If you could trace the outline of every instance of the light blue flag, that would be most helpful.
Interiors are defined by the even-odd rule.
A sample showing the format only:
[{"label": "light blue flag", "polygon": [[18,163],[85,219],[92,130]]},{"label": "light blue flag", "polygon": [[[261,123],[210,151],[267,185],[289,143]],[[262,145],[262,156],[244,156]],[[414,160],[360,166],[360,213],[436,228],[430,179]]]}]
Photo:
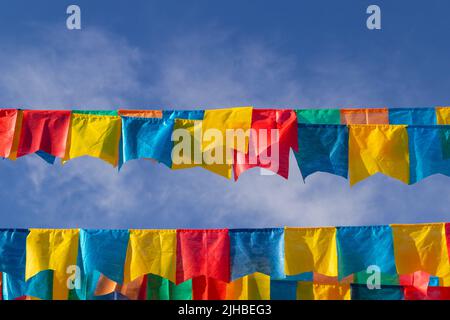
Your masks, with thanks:
[{"label": "light blue flag", "polygon": [[436,118],[436,113],[435,108],[389,108],[389,124],[400,125],[434,125],[437,123]]},{"label": "light blue flag", "polygon": [[270,283],[270,299],[273,300],[296,300],[297,285],[297,281],[275,280],[271,280]]},{"label": "light blue flag", "polygon": [[435,126],[410,126],[407,128],[409,141],[410,173],[410,183],[413,184],[433,174],[441,174],[450,176],[450,159],[446,154],[447,145],[450,140],[446,140],[446,137],[450,136],[450,126],[442,125],[437,125]]},{"label": "light blue flag", "polygon": [[173,120],[177,119],[196,120],[203,120],[204,116],[204,110],[163,110],[163,119],[169,119]]},{"label": "light blue flag", "polygon": [[308,176],[316,172],[326,172],[348,178],[348,127],[345,125],[310,125],[298,124],[298,136],[299,152],[295,152],[295,156],[304,180]]},{"label": "light blue flag", "polygon": [[124,163],[130,160],[144,158],[150,158],[162,163],[171,168],[172,164],[171,155],[173,143],[171,139],[174,123],[172,119],[148,118],[122,117],[122,150],[121,160]]},{"label": "light blue flag", "polygon": [[271,276],[274,279],[281,279],[285,278],[284,271],[284,228],[270,228],[266,229],[229,229],[230,243],[231,275],[232,280],[234,280],[253,273],[258,272]]},{"label": "light blue flag", "polygon": [[374,265],[378,267],[383,274],[396,274],[396,270],[394,252],[392,230],[390,226],[364,226],[362,227],[337,227],[337,239],[338,261],[339,278],[341,279],[352,274],[367,270],[368,267]]},{"label": "light blue flag", "polygon": [[403,287],[401,286],[384,286],[382,285],[380,289],[369,289],[366,284],[362,285],[358,284],[351,284],[351,300],[404,300]]}]

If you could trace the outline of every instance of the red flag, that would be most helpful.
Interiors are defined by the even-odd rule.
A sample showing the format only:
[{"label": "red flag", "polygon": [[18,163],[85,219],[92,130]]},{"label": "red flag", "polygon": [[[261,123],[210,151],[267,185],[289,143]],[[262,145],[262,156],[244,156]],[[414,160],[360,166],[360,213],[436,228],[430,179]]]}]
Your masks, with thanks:
[{"label": "red flag", "polygon": [[429,287],[426,293],[423,292],[415,287],[409,286],[404,287],[404,299],[407,300],[450,300],[450,287]]},{"label": "red flag", "polygon": [[406,287],[413,287],[416,291],[420,292],[424,295],[426,295],[429,288],[429,284],[430,276],[427,272],[417,271],[413,273],[408,275],[400,275],[399,278],[399,284]]},{"label": "red flag", "polygon": [[198,276],[204,276],[228,282],[230,277],[230,243],[228,229],[206,230],[183,230],[177,230],[177,246],[176,269],[176,280],[177,284]]},{"label": "red flag", "polygon": [[22,128],[18,150],[18,157],[39,151],[43,151],[53,156],[63,158],[65,154],[66,143],[70,122],[71,111],[27,111],[29,110],[23,112]]},{"label": "red flag", "polygon": [[194,277],[192,280],[192,284],[193,300],[226,300],[226,293],[227,285],[225,282],[211,278],[208,278],[204,276]]},{"label": "red flag", "polygon": [[9,157],[13,143],[14,139],[14,134],[16,122],[18,111],[14,109],[0,109],[0,156],[5,158]]},{"label": "red flag", "polygon": [[253,109],[252,116],[252,123],[249,141],[249,151],[245,154],[235,151],[234,162],[234,176],[236,181],[240,174],[245,171],[254,167],[261,167],[270,170],[287,179],[289,171],[289,155],[291,147],[298,152],[297,119],[295,111],[283,109],[276,110],[272,109]]}]

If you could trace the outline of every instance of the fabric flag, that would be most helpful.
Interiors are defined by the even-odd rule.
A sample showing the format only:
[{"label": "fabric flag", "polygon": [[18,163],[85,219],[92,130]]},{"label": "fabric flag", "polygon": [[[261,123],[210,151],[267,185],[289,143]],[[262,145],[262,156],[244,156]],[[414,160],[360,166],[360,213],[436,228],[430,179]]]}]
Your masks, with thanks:
[{"label": "fabric flag", "polygon": [[149,118],[162,118],[163,114],[161,110],[130,110],[120,109],[117,114],[123,117],[130,117]]},{"label": "fabric flag", "polygon": [[402,286],[383,286],[379,289],[369,289],[366,284],[362,285],[358,284],[351,284],[351,300],[404,300],[404,291]]},{"label": "fabric flag", "polygon": [[175,120],[175,119],[196,120],[203,120],[205,111],[203,110],[163,110],[162,112],[164,120],[165,119],[170,119]]},{"label": "fabric flag", "polygon": [[392,230],[389,226],[368,226],[364,227],[337,227],[337,239],[339,278],[343,278],[351,274],[367,270],[369,266],[374,265],[378,267],[381,273],[395,274],[396,272],[394,252]]},{"label": "fabric flag", "polygon": [[420,291],[425,295],[427,294],[428,286],[429,288],[430,278],[430,274],[427,273],[422,271],[417,271],[413,273],[408,275],[400,275],[399,278],[399,284],[404,287],[408,286],[413,287]]},{"label": "fabric flag", "polygon": [[78,230],[72,229],[50,230],[52,229],[31,229],[26,240],[26,259],[25,280],[27,280],[44,270],[54,270],[53,285],[53,299],[57,300],[62,299],[67,299],[68,295],[68,289],[66,283],[69,276],[67,272],[69,266],[76,265],[77,260],[78,242]]},{"label": "fabric flag", "polygon": [[15,135],[16,122],[18,114],[18,110],[12,109],[0,109],[0,157],[7,158],[9,157],[12,149]]},{"label": "fabric flag", "polygon": [[341,124],[348,124],[346,125],[355,124],[389,124],[389,113],[387,108],[362,108],[358,109],[340,109],[341,119]]},{"label": "fabric flag", "polygon": [[276,280],[271,280],[270,285],[270,300],[296,300],[297,282],[298,281]]},{"label": "fabric flag", "polygon": [[350,300],[351,295],[350,290],[350,284],[321,284],[309,282],[298,282],[297,291],[297,299],[300,300]]},{"label": "fabric flag", "polygon": [[389,124],[394,125],[434,125],[437,123],[436,116],[435,108],[389,108]]},{"label": "fabric flag", "polygon": [[[240,144],[237,137],[234,134],[234,145],[233,147],[225,145],[227,130],[233,130],[235,134],[237,130],[242,129],[244,133],[248,133],[249,129],[251,128],[252,116],[252,107],[241,107],[237,108],[218,109],[210,110],[205,110],[202,129],[202,151],[205,151],[216,148],[225,147],[228,149],[233,149],[245,154],[248,150],[248,141],[249,137],[248,134],[245,135],[245,141],[244,145]],[[222,141],[214,141],[212,142],[205,138],[205,133],[212,129],[221,133]]]},{"label": "fabric flag", "polygon": [[74,114],[87,115],[106,116],[118,116],[118,111],[116,110],[73,110],[72,113]]},{"label": "fabric flag", "polygon": [[87,114],[73,114],[72,115],[67,147],[64,159],[66,161],[77,157],[86,156],[90,156],[99,158],[109,163],[114,166],[117,166],[119,157],[119,144],[121,133],[121,118],[118,116],[107,116]]},{"label": "fabric flag", "polygon": [[169,280],[159,276],[151,274],[148,275],[147,290],[147,300],[192,300],[192,280],[188,280],[178,285]]},{"label": "fabric flag", "polygon": [[450,107],[436,107],[435,112],[436,110],[437,123],[441,125],[450,125]]},{"label": "fabric flag", "polygon": [[226,294],[227,294],[226,299],[229,300],[270,300],[270,277],[261,273],[253,273],[255,274],[248,275],[234,281],[233,281],[227,285]]},{"label": "fabric flag", "polygon": [[147,274],[151,274],[162,277],[169,280],[174,284],[176,280],[176,258],[177,246],[176,241],[177,239],[176,230],[141,230],[129,229],[130,236],[126,258],[124,279],[125,283],[129,282],[139,277]]},{"label": "fabric flag", "polygon": [[[362,284],[366,285],[370,280],[371,282],[375,280],[373,277],[374,273],[373,270],[366,270],[355,273],[353,279],[353,283],[358,284]],[[396,274],[391,274],[381,273],[380,276],[380,283],[382,286],[387,285],[399,285],[399,276]]]},{"label": "fabric flag", "polygon": [[176,270],[176,283],[179,284],[194,277],[202,276],[228,282],[230,277],[230,238],[227,229],[198,230],[180,229],[177,232],[177,247]]},{"label": "fabric flag", "polygon": [[[256,166],[268,169],[287,179],[289,171],[289,154],[291,148],[298,152],[297,129],[297,123],[296,114],[293,110],[281,109],[277,110],[271,109],[254,109],[252,113],[252,120],[248,152],[245,154],[234,150],[234,176],[236,181],[240,174],[245,171]],[[272,136],[273,131],[277,134]]]},{"label": "fabric flag", "polygon": [[450,127],[443,125],[439,125],[437,126],[410,126],[406,129],[408,130],[410,162],[410,183],[413,184],[433,174],[441,174],[450,176],[450,159],[446,158],[442,146],[443,146],[441,137],[447,132],[450,134]]},{"label": "fabric flag", "polygon": [[271,276],[272,279],[284,279],[284,228],[268,228],[266,229],[235,229],[229,231],[230,239],[231,267],[231,279],[233,280],[258,272]]},{"label": "fabric flag", "polygon": [[428,287],[425,294],[420,290],[414,287],[406,286],[404,289],[404,296],[405,300],[450,300],[450,287]]},{"label": "fabric flag", "polygon": [[338,276],[338,263],[336,243],[336,228],[332,227],[318,228],[287,228],[285,230],[285,269],[286,275],[294,275],[307,272],[314,272],[333,277]]},{"label": "fabric flag", "polygon": [[201,150],[201,135],[202,121],[194,120],[177,119],[175,120],[173,137],[175,142],[172,151],[172,169],[175,170],[197,167],[201,167],[207,170],[229,179],[231,179],[232,165],[226,163],[225,155],[226,153],[224,148],[222,151],[222,157],[215,163],[208,164]]},{"label": "fabric flag", "polygon": [[350,184],[353,185],[362,180],[378,172],[399,180],[405,183],[409,183],[409,165],[408,136],[406,126],[392,125],[351,125],[349,131],[349,172]]},{"label": "fabric flag", "polygon": [[297,119],[299,124],[334,124],[336,125],[341,123],[341,117],[339,109],[300,109],[296,110],[297,115]]},{"label": "fabric flag", "polygon": [[298,138],[299,150],[295,154],[296,159],[304,179],[315,172],[326,172],[347,178],[348,174],[348,130],[347,126],[341,125],[298,125]]},{"label": "fabric flag", "polygon": [[204,276],[199,276],[192,279],[192,290],[193,300],[226,300],[226,295],[227,283],[213,278],[209,278]]},{"label": "fabric flag", "polygon": [[446,241],[445,224],[441,223],[433,224],[401,225],[399,224],[391,225],[393,232],[395,253],[396,265],[398,274],[410,274],[416,271],[422,271],[438,277],[444,277],[450,275],[450,268],[448,252]]},{"label": "fabric flag", "polygon": [[[108,296],[115,295],[119,295],[121,299],[130,300],[146,300],[146,277],[140,277],[131,282],[125,284],[121,284],[114,281],[101,274],[98,279],[96,288],[94,294],[96,294],[88,299],[92,299],[96,300],[103,299],[109,299]],[[118,300],[115,297],[114,300]]]},{"label": "fabric flag", "polygon": [[71,113],[70,111],[52,111],[30,110],[25,110],[23,113],[22,125],[17,155],[19,157],[39,151],[42,151],[53,156],[63,158],[65,154],[67,137],[69,129]]},{"label": "fabric flag", "polygon": [[174,121],[155,118],[144,118],[122,117],[122,143],[123,161],[124,163],[130,160],[142,158],[151,158],[163,163],[170,168],[172,164],[171,156],[172,144],[171,137],[174,125]]}]

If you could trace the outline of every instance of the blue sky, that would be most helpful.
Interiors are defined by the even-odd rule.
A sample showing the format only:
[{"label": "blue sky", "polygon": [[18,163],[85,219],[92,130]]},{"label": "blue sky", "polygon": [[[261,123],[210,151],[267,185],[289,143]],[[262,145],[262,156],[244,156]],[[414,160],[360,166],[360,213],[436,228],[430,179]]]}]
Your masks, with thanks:
[{"label": "blue sky", "polygon": [[[0,3],[0,101],[3,106],[52,109],[69,108],[103,109],[132,108],[205,108],[249,105],[271,107],[418,106],[448,105],[450,101],[450,44],[448,40],[450,29],[450,4],[443,1],[370,1],[357,0],[335,1],[148,1],[28,1],[16,0]],[[235,183],[198,168],[176,172],[145,161],[135,161],[125,165],[120,174],[101,160],[85,158],[74,160],[65,165],[49,166],[33,155],[14,162],[3,160],[0,175],[1,227],[155,228],[193,228],[352,225],[448,221],[450,190],[449,177],[433,176],[411,187],[379,174],[350,188],[347,180],[326,174],[316,174],[303,183],[295,159],[291,157],[290,179],[286,181],[278,176],[260,176],[258,170],[248,171]],[[66,9],[69,4],[79,4],[82,12],[82,31],[68,31],[65,27]],[[365,27],[366,9],[369,4],[378,4],[382,11],[382,31],[370,31]]]}]

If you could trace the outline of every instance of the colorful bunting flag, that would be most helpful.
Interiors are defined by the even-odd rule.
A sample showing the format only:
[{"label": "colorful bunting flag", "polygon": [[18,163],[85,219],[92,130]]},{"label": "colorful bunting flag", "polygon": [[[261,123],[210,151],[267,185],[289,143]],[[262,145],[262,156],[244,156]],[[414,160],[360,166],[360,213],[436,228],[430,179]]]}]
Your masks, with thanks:
[{"label": "colorful bunting flag", "polygon": [[226,299],[229,300],[270,300],[270,277],[261,273],[253,273],[255,274],[248,275],[233,281],[227,285],[226,294],[227,294]]},{"label": "colorful bunting flag", "polygon": [[148,118],[162,118],[163,114],[162,110],[130,110],[120,109],[117,114],[123,117],[129,117]]},{"label": "colorful bunting flag", "polygon": [[345,124],[349,125],[354,124],[389,124],[389,113],[387,108],[362,108],[358,109],[340,109],[341,120],[341,124]]},{"label": "colorful bunting flag", "polygon": [[450,125],[450,107],[436,107],[436,111],[437,123],[441,125]]},{"label": "colorful bunting flag", "polygon": [[18,110],[12,109],[0,109],[0,157],[7,158],[9,157],[12,150],[15,134],[16,122],[18,115]]},{"label": "colorful bunting flag", "polygon": [[148,275],[147,290],[147,300],[192,300],[192,279],[188,280],[177,285],[171,281],[162,277],[155,275],[152,274]]},{"label": "colorful bunting flag", "polygon": [[389,124],[394,125],[436,125],[437,122],[435,108],[389,108]]},{"label": "colorful bunting flag", "polygon": [[297,299],[300,300],[350,300],[351,296],[350,289],[350,284],[321,284],[309,282],[298,282],[297,289]]},{"label": "colorful bunting flag", "polygon": [[369,289],[367,285],[351,284],[351,300],[404,300],[404,292],[403,287],[399,286],[390,286],[388,285],[382,286],[378,289]]},{"label": "colorful bunting flag", "polygon": [[341,115],[339,109],[299,109],[295,111],[297,115],[297,119],[299,124],[333,124],[337,125],[341,123]]}]

